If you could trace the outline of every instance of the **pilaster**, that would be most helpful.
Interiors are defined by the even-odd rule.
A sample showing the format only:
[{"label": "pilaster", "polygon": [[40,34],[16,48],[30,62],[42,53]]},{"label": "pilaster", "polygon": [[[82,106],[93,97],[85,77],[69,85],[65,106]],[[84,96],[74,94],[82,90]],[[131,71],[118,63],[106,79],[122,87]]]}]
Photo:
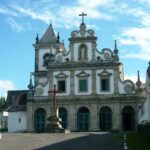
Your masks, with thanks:
[{"label": "pilaster", "polygon": [[120,105],[121,104],[116,103],[114,105],[112,116],[112,121],[113,127],[112,125],[112,130],[121,130],[122,129],[121,124],[122,118],[121,120],[122,116],[121,110]]},{"label": "pilaster", "polygon": [[96,93],[96,70],[94,68],[92,71],[92,95],[95,95]]},{"label": "pilaster", "polygon": [[34,115],[32,102],[28,102],[27,105],[27,131],[29,132],[33,132],[34,130],[34,116],[33,118]]},{"label": "pilaster", "polygon": [[68,129],[73,130],[77,130],[77,124],[76,119],[77,121],[77,115],[76,110],[74,105],[71,105],[69,108],[68,113],[69,111],[68,116]]},{"label": "pilaster", "polygon": [[70,95],[73,96],[74,94],[74,78],[75,80],[74,75],[74,70],[71,70],[70,75]]},{"label": "pilaster", "polygon": [[119,94],[119,86],[118,88],[119,84],[118,86],[119,82],[118,84],[119,80],[119,71],[118,67],[114,67],[114,94]]},{"label": "pilaster", "polygon": [[97,104],[91,104],[91,106],[90,111],[91,109],[90,116],[90,129],[91,131],[95,131],[99,130],[98,123],[98,111]]}]

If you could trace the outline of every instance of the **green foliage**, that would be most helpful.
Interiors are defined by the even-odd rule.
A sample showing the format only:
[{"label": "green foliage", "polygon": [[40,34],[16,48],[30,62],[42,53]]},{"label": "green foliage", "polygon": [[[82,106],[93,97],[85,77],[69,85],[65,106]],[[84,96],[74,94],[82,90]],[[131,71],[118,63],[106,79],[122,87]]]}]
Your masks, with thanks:
[{"label": "green foliage", "polygon": [[5,97],[0,97],[0,109],[4,110],[7,106],[7,105]]},{"label": "green foliage", "polygon": [[6,127],[5,128],[1,128],[0,131],[1,132],[7,132],[8,130]]},{"label": "green foliage", "polygon": [[127,135],[127,141],[129,149],[130,150],[149,150],[150,148],[150,138],[147,137],[144,133],[145,132],[140,132],[136,131],[134,132],[129,132]]}]

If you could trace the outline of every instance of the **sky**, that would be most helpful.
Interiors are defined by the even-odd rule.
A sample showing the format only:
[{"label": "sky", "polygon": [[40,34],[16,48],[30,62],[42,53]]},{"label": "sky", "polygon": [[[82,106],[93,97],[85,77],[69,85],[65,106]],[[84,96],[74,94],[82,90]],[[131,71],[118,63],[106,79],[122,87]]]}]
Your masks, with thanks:
[{"label": "sky", "polygon": [[141,81],[145,83],[146,72],[150,58],[150,0],[73,0],[4,0],[0,0],[0,71],[0,96],[6,96],[7,90],[22,90],[26,89],[29,82],[30,72],[34,72],[34,49],[32,45],[35,43],[35,39],[37,32],[40,38],[41,37],[51,22],[55,31],[60,33],[60,39],[64,41],[66,49],[69,50],[69,44],[68,39],[73,30],[78,30],[81,22],[81,17],[78,17],[80,13],[84,12],[88,15],[85,18],[85,22],[87,27],[94,30],[98,38],[97,45],[98,50],[100,51],[104,48],[109,48],[113,50],[114,46],[114,40],[117,40],[117,44],[119,51],[120,62],[122,62],[124,66],[124,71],[125,79],[130,79],[136,83],[137,77],[137,70],[140,70]]}]

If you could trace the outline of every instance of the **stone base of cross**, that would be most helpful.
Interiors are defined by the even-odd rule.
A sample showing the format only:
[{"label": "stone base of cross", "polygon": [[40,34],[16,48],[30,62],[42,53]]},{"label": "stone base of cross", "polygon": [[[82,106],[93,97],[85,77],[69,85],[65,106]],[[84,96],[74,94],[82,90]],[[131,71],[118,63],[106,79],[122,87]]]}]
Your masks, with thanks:
[{"label": "stone base of cross", "polygon": [[47,119],[49,122],[47,126],[47,132],[50,133],[68,133],[71,132],[67,129],[64,129],[61,124],[62,121],[58,114],[58,108],[52,108],[51,111],[51,116]]}]

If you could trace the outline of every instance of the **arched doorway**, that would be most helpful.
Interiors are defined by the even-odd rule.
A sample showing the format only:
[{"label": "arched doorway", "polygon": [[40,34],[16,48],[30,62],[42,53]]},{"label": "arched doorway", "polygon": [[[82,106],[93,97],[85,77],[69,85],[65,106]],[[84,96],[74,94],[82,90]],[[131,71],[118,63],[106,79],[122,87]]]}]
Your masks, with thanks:
[{"label": "arched doorway", "polygon": [[63,128],[65,128],[66,130],[67,126],[67,110],[65,108],[61,107],[59,109],[59,116],[62,120],[62,124],[61,122]]},{"label": "arched doorway", "polygon": [[35,110],[34,117],[34,130],[37,132],[43,132],[45,130],[46,126],[46,113],[44,109],[43,108],[39,108]]},{"label": "arched doorway", "polygon": [[122,111],[122,124],[123,130],[127,131],[130,130],[134,130],[135,126],[135,114],[134,109],[130,106],[125,106]]},{"label": "arched doorway", "polygon": [[77,115],[77,126],[78,130],[82,131],[86,131],[89,130],[89,112],[88,108],[84,107],[82,107],[78,110]]},{"label": "arched doorway", "polygon": [[99,121],[100,129],[104,131],[111,130],[112,128],[112,112],[110,108],[105,106],[106,107],[103,107],[101,108],[99,118],[100,116],[99,120],[100,122]]}]

